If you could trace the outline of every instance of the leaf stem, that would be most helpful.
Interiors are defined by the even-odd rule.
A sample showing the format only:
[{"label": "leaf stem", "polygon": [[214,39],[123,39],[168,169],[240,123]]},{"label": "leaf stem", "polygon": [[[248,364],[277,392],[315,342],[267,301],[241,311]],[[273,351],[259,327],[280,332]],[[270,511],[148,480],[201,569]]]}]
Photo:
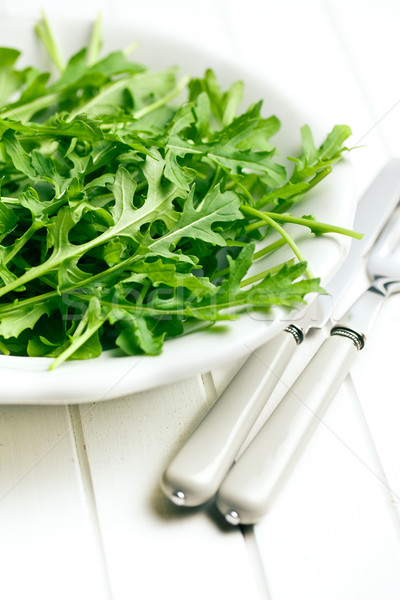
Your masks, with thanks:
[{"label": "leaf stem", "polygon": [[8,312],[13,312],[16,308],[20,308],[22,306],[28,306],[32,304],[36,305],[42,302],[60,295],[57,291],[52,291],[22,300],[1,305],[0,308],[0,315],[7,315]]},{"label": "leaf stem", "polygon": [[286,265],[290,265],[290,266],[294,264],[294,259],[281,263],[272,267],[252,276],[245,279],[240,282],[239,287],[241,288],[254,283],[263,279],[268,275],[277,273],[279,271]]},{"label": "leaf stem", "polygon": [[245,229],[246,234],[248,234],[252,232],[253,231],[257,230],[261,227],[265,226],[265,221],[263,220],[257,220],[246,226]]},{"label": "leaf stem", "polygon": [[[150,316],[167,315],[165,314],[191,318],[193,315],[190,309],[184,306],[176,308],[172,308],[170,305],[165,307],[164,309],[151,307],[147,305],[136,306],[136,305],[101,300],[101,304],[108,307],[141,313]],[[196,307],[196,314],[198,314],[202,311],[208,311],[211,309],[217,311],[245,306],[248,303],[241,297],[237,299],[227,302],[216,303],[203,306]],[[76,294],[75,297],[80,298],[80,294]],[[257,306],[264,306],[266,305],[261,303]],[[210,321],[209,316],[206,320]],[[219,315],[219,320],[222,318]],[[289,302],[287,306],[291,305]]]},{"label": "leaf stem", "polygon": [[[315,230],[321,233],[336,233],[348,236],[357,239],[362,239],[363,234],[348,229],[302,217],[301,218],[295,217],[289,214],[284,214],[260,211],[262,214],[270,217],[277,221],[302,225],[308,227],[313,231]],[[265,220],[261,216],[261,219],[251,224],[246,227],[246,233],[248,233],[255,229],[265,224]]]},{"label": "leaf stem", "polygon": [[1,118],[10,118],[16,120],[23,119],[27,109],[30,116],[47,107],[58,99],[60,94],[57,92],[49,93],[43,96],[41,96],[29,102],[13,107],[9,108],[3,112],[4,108],[0,112]]},{"label": "leaf stem", "polygon": [[266,246],[258,251],[254,253],[253,260],[256,260],[278,249],[286,244],[286,243],[285,239],[281,238],[276,241]]},{"label": "leaf stem", "polygon": [[[300,262],[307,262],[304,256],[298,247],[296,243],[292,237],[277,223],[271,215],[271,213],[268,214],[246,205],[241,205],[241,211],[249,215],[257,217],[262,220],[276,230],[282,237],[287,243],[293,252]],[[311,269],[308,266],[306,270],[306,276],[311,279],[313,276]],[[275,217],[274,213],[272,213]]]},{"label": "leaf stem", "polygon": [[70,112],[66,119],[66,122],[71,122],[76,116],[81,114],[86,113],[94,106],[103,100],[103,98],[108,96],[117,90],[126,87],[127,82],[132,79],[132,75],[128,77],[124,77],[113,82],[107,85],[96,95],[86,102],[80,106],[78,106],[75,110]]},{"label": "leaf stem", "polygon": [[249,191],[239,180],[235,180],[236,184],[242,191],[249,201],[252,206],[255,205],[254,199]]},{"label": "leaf stem", "polygon": [[89,326],[85,332],[78,337],[74,339],[72,339],[72,343],[50,364],[49,369],[52,370],[54,369],[67,359],[79,348],[87,341],[91,338],[94,333],[102,326],[105,321],[107,317],[99,320],[95,325]]},{"label": "leaf stem", "polygon": [[3,202],[5,204],[15,205],[20,207],[21,205],[21,203],[19,199],[18,198],[14,198],[3,196],[1,196],[1,202]]},{"label": "leaf stem", "polygon": [[65,64],[59,48],[54,37],[46,16],[44,11],[42,9],[41,13],[42,17],[42,21],[35,26],[35,30],[45,47],[49,55],[49,56],[60,73],[64,72]]},{"label": "leaf stem", "polygon": [[101,41],[102,25],[102,15],[101,11],[100,11],[93,27],[88,50],[87,55],[87,62],[88,66],[92,66],[94,64],[98,61],[102,40]]},{"label": "leaf stem", "polygon": [[163,106],[168,102],[177,96],[186,86],[190,80],[190,76],[186,75],[180,80],[175,88],[170,92],[163,97],[153,103],[146,106],[134,113],[134,118],[139,119],[146,115]]},{"label": "leaf stem", "polygon": [[138,48],[139,44],[139,42],[135,41],[128,45],[127,47],[123,49],[123,54],[127,57],[128,57]]},{"label": "leaf stem", "polygon": [[292,215],[271,213],[265,213],[279,221],[302,225],[308,227],[312,230],[316,230],[322,233],[337,233],[360,240],[363,236],[363,234],[349,229],[325,223],[302,217],[302,218],[293,217]]},{"label": "leaf stem", "polygon": [[211,162],[217,165],[217,169],[216,174],[221,168],[230,179],[232,183],[229,187],[229,189],[234,189],[237,185],[249,201],[252,206],[257,206],[248,188],[245,187],[240,181],[238,176],[234,176],[227,167],[221,164],[216,160],[211,157],[208,157]]},{"label": "leaf stem", "polygon": [[[284,204],[279,207],[282,211],[282,206],[286,207],[294,203],[297,197],[301,198],[306,193],[307,193],[314,187],[332,171],[332,167],[326,166],[320,171],[308,182],[308,186],[307,190],[299,194],[295,194],[285,199]],[[256,208],[260,209],[265,207],[266,205],[279,199],[279,190],[282,188],[278,188],[273,190],[268,194],[259,199],[255,204]],[[289,182],[293,183],[290,179]]]},{"label": "leaf stem", "polygon": [[33,236],[35,232],[44,227],[44,223],[38,221],[34,221],[28,229],[15,243],[11,251],[7,254],[3,260],[4,265],[8,263],[13,259],[29,240]]}]

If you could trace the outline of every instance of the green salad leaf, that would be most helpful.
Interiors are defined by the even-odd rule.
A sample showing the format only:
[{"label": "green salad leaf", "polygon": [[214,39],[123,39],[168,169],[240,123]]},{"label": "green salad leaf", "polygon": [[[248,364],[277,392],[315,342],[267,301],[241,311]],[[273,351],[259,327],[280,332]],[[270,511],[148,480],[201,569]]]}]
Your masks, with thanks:
[{"label": "green salad leaf", "polygon": [[[291,235],[285,229],[286,222],[308,228],[317,236],[333,231],[359,238],[358,233],[319,222],[315,216],[294,217],[289,210],[326,176],[347,148],[343,145],[352,132],[346,125],[336,125],[318,148],[307,124],[301,130],[301,147],[297,156],[288,157],[293,164],[291,171],[281,162],[272,139],[281,126],[277,115],[263,116],[261,100],[240,112],[244,83],[236,82],[223,92],[214,72],[208,68],[203,78],[179,77],[175,67],[155,72],[129,59],[130,51],[118,50],[101,58],[101,21],[95,23],[90,44],[65,61],[44,15],[36,30],[60,75],[54,78],[32,66],[18,71],[19,50],[0,48],[0,80],[2,91],[0,110],[0,349],[3,353],[53,357],[52,369],[67,359],[85,359],[97,356],[105,349],[118,348],[125,354],[160,354],[164,341],[234,317],[246,310],[268,311],[274,306],[294,307],[309,293],[322,291]],[[294,259],[248,278],[250,266],[285,243],[292,248]],[[277,230],[280,239],[269,244],[268,235]]]}]

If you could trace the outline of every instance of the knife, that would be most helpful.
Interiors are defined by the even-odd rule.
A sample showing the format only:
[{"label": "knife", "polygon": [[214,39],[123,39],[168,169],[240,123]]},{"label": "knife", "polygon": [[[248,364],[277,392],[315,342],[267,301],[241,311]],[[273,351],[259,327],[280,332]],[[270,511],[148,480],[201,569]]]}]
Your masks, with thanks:
[{"label": "knife", "polygon": [[[249,358],[191,436],[178,452],[163,474],[161,481],[161,489],[178,506],[196,506],[204,503],[214,496],[235,459],[248,434],[299,345],[311,327],[323,327],[332,315],[333,304],[339,300],[345,285],[357,271],[398,201],[400,194],[400,159],[392,159],[386,164],[358,203],[353,229],[364,233],[362,240],[353,240],[347,258],[337,273],[325,288],[329,302],[321,303],[318,295],[301,320],[294,322],[272,340],[255,351]],[[315,311],[312,305],[318,301],[318,318],[310,317]],[[227,508],[222,501],[221,510]],[[230,518],[233,524],[236,518]]]}]

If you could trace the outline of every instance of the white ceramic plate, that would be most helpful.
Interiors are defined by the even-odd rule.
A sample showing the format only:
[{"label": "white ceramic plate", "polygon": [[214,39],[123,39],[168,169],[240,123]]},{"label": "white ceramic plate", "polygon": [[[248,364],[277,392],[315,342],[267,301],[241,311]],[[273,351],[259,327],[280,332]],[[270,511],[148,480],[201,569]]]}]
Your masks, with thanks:
[{"label": "white ceramic plate", "polygon": [[[283,310],[276,310],[269,317],[248,313],[228,325],[189,335],[166,343],[163,353],[156,357],[123,357],[107,352],[97,359],[67,362],[54,371],[48,371],[49,359],[0,356],[0,402],[9,404],[30,403],[56,404],[89,402],[109,399],[155,387],[210,370],[250,351],[270,339],[286,326],[290,318]],[[104,52],[125,47],[136,40],[140,44],[134,59],[153,68],[162,68],[178,63],[183,71],[192,75],[202,75],[207,67],[213,67],[224,86],[240,78],[246,84],[245,107],[249,102],[264,99],[264,115],[275,114],[282,120],[282,130],[275,139],[283,157],[298,150],[300,140],[299,129],[305,123],[310,124],[318,144],[336,121],[325,124],[318,120],[297,102],[274,89],[270,82],[258,74],[251,73],[248,67],[230,63],[216,55],[206,54],[203,50],[178,41],[118,24],[106,24],[104,34]],[[300,215],[315,213],[320,220],[347,227],[351,227],[355,206],[355,200],[352,170],[348,163],[341,163],[310,197],[298,208]],[[332,235],[317,238],[310,236],[297,239],[314,272],[325,283],[331,278],[346,256],[349,245],[348,238]],[[17,47],[23,51],[22,63],[47,64],[46,56],[33,31],[34,22],[16,19],[0,21],[1,45]],[[66,57],[87,43],[90,30],[90,23],[64,22],[54,26]],[[284,248],[259,267],[260,271],[270,264],[277,264],[291,256]]]}]

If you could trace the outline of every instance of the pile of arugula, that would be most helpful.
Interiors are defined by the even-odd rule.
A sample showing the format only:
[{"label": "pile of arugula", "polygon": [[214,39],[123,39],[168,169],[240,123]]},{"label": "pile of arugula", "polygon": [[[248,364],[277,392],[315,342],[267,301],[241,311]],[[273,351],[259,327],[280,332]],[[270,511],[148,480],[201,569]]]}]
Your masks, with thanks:
[{"label": "pile of arugula", "polygon": [[[242,309],[268,310],[273,305],[294,306],[309,292],[319,291],[319,280],[310,276],[303,256],[282,224],[289,222],[310,228],[316,235],[333,230],[358,237],[353,232],[317,222],[313,217],[294,218],[289,209],[330,172],[332,165],[341,158],[344,142],[351,132],[347,126],[335,126],[322,145],[316,149],[309,127],[301,128],[302,148],[290,177],[276,158],[277,152],[270,139],[281,127],[277,117],[262,118],[261,102],[251,105],[242,115],[235,115],[242,96],[242,82],[236,82],[223,93],[212,70],[208,70],[203,78],[177,78],[176,68],[155,72],[129,60],[129,52],[119,51],[100,59],[100,20],[95,25],[89,47],[78,51],[65,66],[45,16],[36,29],[60,75],[49,83],[49,75],[33,67],[17,70],[18,50],[0,48],[1,103],[0,108],[0,351],[7,354],[54,357],[52,368],[68,358],[80,359],[98,356],[104,348],[118,347],[128,354],[160,354],[164,341],[231,316]],[[284,244],[291,245],[295,259],[252,278],[244,278],[253,261]],[[275,229],[281,238],[255,253],[255,244]],[[185,101],[176,107],[170,101],[185,93]]]}]

